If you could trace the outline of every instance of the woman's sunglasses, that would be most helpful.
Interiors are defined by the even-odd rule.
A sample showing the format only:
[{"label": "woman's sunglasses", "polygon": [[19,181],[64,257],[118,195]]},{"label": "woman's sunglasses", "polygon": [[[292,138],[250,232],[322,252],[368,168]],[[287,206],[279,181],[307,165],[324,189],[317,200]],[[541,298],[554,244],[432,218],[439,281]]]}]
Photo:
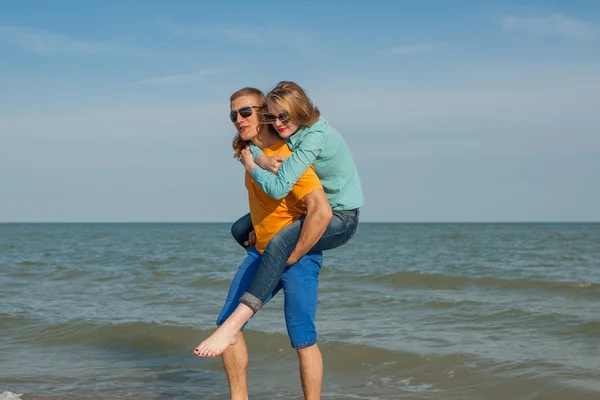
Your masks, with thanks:
[{"label": "woman's sunglasses", "polygon": [[237,114],[239,113],[242,118],[247,118],[251,116],[253,112],[252,108],[256,108],[260,109],[265,107],[257,106],[245,106],[247,107],[243,107],[238,110],[231,110],[230,114],[230,118],[233,123],[237,120]]},{"label": "woman's sunglasses", "polygon": [[287,112],[283,112],[282,114],[276,115],[271,113],[267,113],[263,114],[263,122],[268,123],[273,123],[277,120],[278,120],[282,123],[286,123],[288,122],[290,118],[288,113]]}]

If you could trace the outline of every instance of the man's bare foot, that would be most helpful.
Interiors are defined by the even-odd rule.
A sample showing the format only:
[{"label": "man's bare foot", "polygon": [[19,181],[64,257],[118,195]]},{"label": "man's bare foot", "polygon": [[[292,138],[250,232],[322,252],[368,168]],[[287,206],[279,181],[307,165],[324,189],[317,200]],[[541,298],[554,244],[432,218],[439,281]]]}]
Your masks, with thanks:
[{"label": "man's bare foot", "polygon": [[231,345],[235,344],[237,340],[237,330],[231,331],[224,324],[219,327],[211,336],[202,342],[198,347],[194,349],[194,354],[201,357],[208,357],[213,358],[223,353],[224,350]]}]

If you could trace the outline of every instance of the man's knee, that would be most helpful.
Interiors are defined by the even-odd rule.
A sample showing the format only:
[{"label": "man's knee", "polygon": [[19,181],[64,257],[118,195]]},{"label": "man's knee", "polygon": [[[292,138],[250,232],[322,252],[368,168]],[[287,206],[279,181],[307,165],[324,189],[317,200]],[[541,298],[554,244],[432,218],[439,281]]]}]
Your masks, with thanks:
[{"label": "man's knee", "polygon": [[316,298],[307,301],[292,308],[287,305],[287,309],[285,313],[286,324],[291,347],[299,351],[309,348],[315,345],[317,342],[318,337],[315,323],[316,307]]},{"label": "man's knee", "polygon": [[305,357],[310,356],[315,353],[318,349],[318,345],[319,344],[315,343],[311,345],[306,347],[298,348],[295,349],[299,357]]}]

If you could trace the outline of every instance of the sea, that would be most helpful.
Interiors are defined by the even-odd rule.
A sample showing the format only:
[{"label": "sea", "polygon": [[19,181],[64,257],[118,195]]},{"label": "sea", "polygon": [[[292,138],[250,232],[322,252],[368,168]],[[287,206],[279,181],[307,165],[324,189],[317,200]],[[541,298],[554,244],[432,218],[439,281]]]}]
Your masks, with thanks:
[{"label": "sea", "polygon": [[[344,246],[324,253],[316,323],[324,362],[323,400],[351,399],[600,400],[600,223],[360,223],[355,237]],[[208,359],[196,357],[192,350],[213,332],[230,283],[246,252],[230,236],[230,224],[187,223],[94,224],[0,224],[0,394],[22,394],[21,399],[229,399],[228,385],[220,357]],[[289,341],[283,315],[284,292],[279,294],[252,318],[245,332],[249,354],[248,380],[250,399],[302,399],[297,356]]]}]

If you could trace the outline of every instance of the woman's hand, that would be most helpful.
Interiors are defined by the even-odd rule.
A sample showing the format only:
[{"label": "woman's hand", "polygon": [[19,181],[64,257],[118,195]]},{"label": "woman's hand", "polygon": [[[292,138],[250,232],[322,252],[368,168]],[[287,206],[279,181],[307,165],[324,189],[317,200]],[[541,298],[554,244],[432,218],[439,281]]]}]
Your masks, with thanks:
[{"label": "woman's hand", "polygon": [[249,173],[251,173],[253,168],[257,166],[254,161],[253,156],[248,146],[245,147],[245,148],[241,150],[240,158],[239,159]]},{"label": "woman's hand", "polygon": [[266,162],[265,160],[264,166],[261,166],[262,168],[271,172],[276,175],[281,164],[285,158],[280,156],[269,156],[271,157],[266,157]]},{"label": "woman's hand", "polygon": [[279,168],[285,157],[277,156],[272,156],[268,157],[262,154],[257,158],[256,162],[259,167],[274,174],[277,174]]}]

